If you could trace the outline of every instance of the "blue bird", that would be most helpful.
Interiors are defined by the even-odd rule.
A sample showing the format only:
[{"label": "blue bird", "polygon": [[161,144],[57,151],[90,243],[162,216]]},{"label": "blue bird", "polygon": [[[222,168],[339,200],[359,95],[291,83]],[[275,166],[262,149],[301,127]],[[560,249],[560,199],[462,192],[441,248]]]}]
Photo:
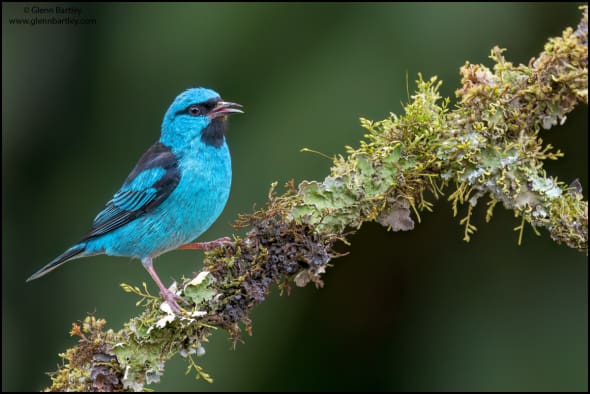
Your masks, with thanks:
[{"label": "blue bird", "polygon": [[223,101],[216,91],[204,88],[191,88],[178,95],[166,112],[162,123],[160,139],[145,152],[120,188],[93,221],[90,231],[73,246],[28,278],[26,282],[39,278],[68,261],[82,257],[104,254],[114,256],[126,256],[139,259],[160,289],[160,293],[174,312],[182,312],[176,301],[183,300],[163,285],[153,266],[153,259],[168,251],[176,249],[212,249],[230,240],[225,238],[210,242],[189,243],[208,229],[220,215],[228,200],[232,177],[230,153],[225,138],[227,114],[243,113],[239,104]]}]

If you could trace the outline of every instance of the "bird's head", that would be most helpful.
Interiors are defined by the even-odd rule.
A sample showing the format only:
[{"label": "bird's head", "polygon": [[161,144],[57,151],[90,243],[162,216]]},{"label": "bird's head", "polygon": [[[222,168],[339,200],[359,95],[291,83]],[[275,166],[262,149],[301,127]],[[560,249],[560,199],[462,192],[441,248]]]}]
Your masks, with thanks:
[{"label": "bird's head", "polygon": [[220,147],[224,143],[227,115],[234,113],[243,113],[239,104],[223,101],[217,92],[204,88],[191,88],[178,95],[165,114],[162,126],[161,142],[175,149],[182,149],[189,146],[198,141],[209,146]]}]

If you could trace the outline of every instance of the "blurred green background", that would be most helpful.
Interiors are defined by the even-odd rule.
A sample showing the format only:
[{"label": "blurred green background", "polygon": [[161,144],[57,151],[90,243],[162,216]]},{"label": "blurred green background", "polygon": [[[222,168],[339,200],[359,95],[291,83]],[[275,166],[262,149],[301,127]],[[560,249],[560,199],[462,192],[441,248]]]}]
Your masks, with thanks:
[{"label": "blurred green background", "polygon": [[[458,69],[465,61],[491,63],[487,56],[495,44],[505,47],[510,61],[526,63],[542,49],[544,41],[579,22],[578,4],[402,4],[276,4],[268,3],[79,5],[85,18],[96,18],[96,26],[20,26],[8,24],[11,17],[26,17],[23,4],[2,4],[2,390],[39,390],[50,382],[44,372],[56,370],[60,353],[76,341],[67,335],[72,323],[90,313],[106,318],[115,330],[138,311],[135,297],[120,290],[120,282],[155,286],[137,260],[102,256],[75,261],[39,280],[27,284],[24,280],[84,234],[97,213],[121,184],[141,154],[158,138],[162,116],[174,97],[187,87],[204,86],[220,91],[224,99],[244,104],[246,115],[232,117],[228,139],[233,158],[234,182],[225,213],[201,239],[206,240],[230,234],[235,215],[263,205],[271,181],[321,179],[329,172],[329,160],[299,151],[305,146],[331,155],[344,152],[344,145],[357,145],[363,133],[357,118],[383,119],[407,102],[406,75],[412,92],[417,73],[444,79],[443,95],[453,97],[459,82]],[[518,220],[498,206],[491,224],[485,224],[481,205],[474,220],[479,229],[470,244],[462,242],[462,229],[446,201],[438,201],[435,214],[423,214],[423,222],[409,233],[393,233],[369,223],[351,238],[350,256],[336,260],[325,277],[325,289],[296,288],[289,297],[274,292],[253,313],[253,335],[232,351],[226,333],[216,332],[199,362],[215,379],[213,386],[184,375],[186,364],[179,356],[169,363],[161,384],[150,386],[158,390],[588,390],[588,269],[586,256],[526,229],[523,247],[516,246]],[[543,139],[567,153],[564,159],[547,164],[548,171],[566,182],[580,178],[587,199],[588,177],[587,107],[580,106],[562,127],[543,133]],[[179,251],[160,256],[155,265],[166,283],[199,269],[203,255],[197,251]]]}]

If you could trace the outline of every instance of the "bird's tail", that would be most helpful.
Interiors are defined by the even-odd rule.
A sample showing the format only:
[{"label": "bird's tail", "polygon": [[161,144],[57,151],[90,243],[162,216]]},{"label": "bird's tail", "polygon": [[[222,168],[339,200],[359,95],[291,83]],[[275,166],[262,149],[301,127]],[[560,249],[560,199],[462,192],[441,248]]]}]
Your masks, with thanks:
[{"label": "bird's tail", "polygon": [[43,276],[68,261],[77,257],[83,257],[78,255],[86,250],[86,245],[83,243],[74,246],[65,251],[64,253],[53,260],[45,266],[29,277],[26,281],[27,282],[31,281]]}]

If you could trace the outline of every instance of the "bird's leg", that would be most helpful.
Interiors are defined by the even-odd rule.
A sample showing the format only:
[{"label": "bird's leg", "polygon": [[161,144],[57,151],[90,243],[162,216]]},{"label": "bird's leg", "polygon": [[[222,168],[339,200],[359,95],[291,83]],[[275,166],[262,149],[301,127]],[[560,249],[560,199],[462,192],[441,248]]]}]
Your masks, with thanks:
[{"label": "bird's leg", "polygon": [[225,244],[229,244],[233,242],[229,237],[223,237],[216,240],[211,241],[207,242],[191,243],[179,246],[177,249],[179,250],[188,249],[195,249],[207,251],[223,246]]},{"label": "bird's leg", "polygon": [[177,303],[177,300],[186,302],[185,300],[175,294],[167,288],[164,285],[158,276],[153,266],[152,257],[147,257],[141,260],[143,265],[159,288],[160,290],[160,294],[165,300],[173,311],[178,314],[181,314],[181,309]]}]

